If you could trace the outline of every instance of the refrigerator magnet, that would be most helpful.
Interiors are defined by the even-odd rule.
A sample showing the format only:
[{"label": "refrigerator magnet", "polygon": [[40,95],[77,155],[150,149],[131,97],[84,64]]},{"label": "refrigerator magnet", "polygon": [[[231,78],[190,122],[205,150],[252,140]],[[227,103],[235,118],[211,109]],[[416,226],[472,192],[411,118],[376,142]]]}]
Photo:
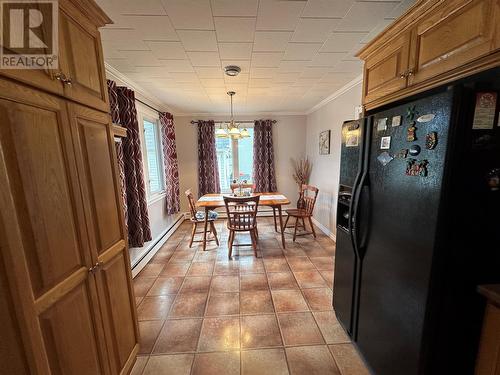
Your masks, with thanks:
[{"label": "refrigerator magnet", "polygon": [[381,118],[377,120],[377,130],[378,132],[387,130],[387,118]]},{"label": "refrigerator magnet", "polygon": [[392,117],[391,126],[393,127],[397,127],[401,125],[402,116],[398,115],[399,116],[394,116]]},{"label": "refrigerator magnet", "polygon": [[401,149],[401,150],[397,152],[394,156],[395,158],[402,159],[406,159],[409,151],[408,149]]},{"label": "refrigerator magnet", "polygon": [[415,156],[419,155],[421,151],[421,147],[418,145],[412,145],[410,148],[409,152],[411,156]]},{"label": "refrigerator magnet", "polygon": [[410,159],[407,161],[406,174],[408,176],[418,176],[425,177],[428,175],[427,164],[428,166],[428,161],[426,160],[418,161],[415,159]]},{"label": "refrigerator magnet", "polygon": [[381,140],[380,149],[385,150],[386,150],[390,149],[391,141],[391,136],[384,136],[386,137],[382,137]]},{"label": "refrigerator magnet", "polygon": [[353,132],[348,132],[346,136],[346,147],[358,147],[359,143],[359,132],[357,131],[351,131]]},{"label": "refrigerator magnet", "polygon": [[493,129],[497,99],[497,92],[478,92],[476,95],[476,101],[474,113],[474,117],[472,129],[476,129],[483,130]]},{"label": "refrigerator magnet", "polygon": [[384,166],[385,166],[394,159],[387,151],[383,151],[377,158],[377,160]]},{"label": "refrigerator magnet", "polygon": [[412,142],[416,140],[416,132],[417,128],[415,126],[415,122],[411,121],[410,125],[407,130],[407,140],[408,142]]},{"label": "refrigerator magnet", "polygon": [[430,114],[425,114],[417,118],[417,122],[422,123],[426,123],[431,121],[435,118],[435,114],[429,113]]},{"label": "refrigerator magnet", "polygon": [[438,141],[436,132],[431,132],[426,135],[426,148],[429,150],[433,150],[436,146]]}]

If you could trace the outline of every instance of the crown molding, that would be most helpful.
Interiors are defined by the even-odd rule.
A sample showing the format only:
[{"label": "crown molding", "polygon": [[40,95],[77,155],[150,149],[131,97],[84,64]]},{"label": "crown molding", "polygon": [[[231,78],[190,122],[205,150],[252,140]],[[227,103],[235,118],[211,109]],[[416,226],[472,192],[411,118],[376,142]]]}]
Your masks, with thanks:
[{"label": "crown molding", "polygon": [[143,101],[161,111],[172,113],[175,115],[176,114],[171,107],[167,105],[148,91],[133,81],[128,77],[110,65],[106,62],[104,62],[105,66],[106,77],[113,80],[117,81],[133,90],[137,98]]},{"label": "crown molding", "polygon": [[[260,118],[264,116],[304,116],[307,114],[304,112],[251,112],[247,113],[241,112],[235,117],[258,117]],[[196,113],[176,113],[175,115],[178,117],[228,117],[230,113],[226,112],[206,112]]]},{"label": "crown molding", "polygon": [[307,111],[306,110],[305,114],[308,115],[318,110],[327,104],[340,96],[354,87],[359,84],[363,81],[363,74],[361,74],[332,94],[317,104]]}]

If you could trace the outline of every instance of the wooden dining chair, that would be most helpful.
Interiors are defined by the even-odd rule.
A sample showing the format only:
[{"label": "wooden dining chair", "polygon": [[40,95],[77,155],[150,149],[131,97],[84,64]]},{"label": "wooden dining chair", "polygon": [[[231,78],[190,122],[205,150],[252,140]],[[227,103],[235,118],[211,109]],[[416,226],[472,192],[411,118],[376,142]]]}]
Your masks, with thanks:
[{"label": "wooden dining chair", "polygon": [[256,221],[260,196],[246,197],[232,197],[224,196],[224,200],[227,216],[227,227],[229,231],[228,247],[229,251],[228,255],[231,259],[234,237],[237,232],[250,232],[251,244],[240,244],[237,246],[252,246],[256,257],[257,257],[257,243],[258,239],[257,230],[257,219]]},{"label": "wooden dining chair", "polygon": [[[190,189],[185,192],[185,193],[189,203],[190,211],[190,220],[192,223],[192,231],[189,246],[191,249],[193,242],[205,242],[202,240],[194,240],[196,234],[205,234],[205,229],[204,225],[205,221],[205,212],[197,210],[195,201],[194,196]],[[207,229],[207,233],[212,234],[215,236],[211,239],[207,239],[207,241],[215,241],[218,247],[219,245],[216,228],[214,223],[218,216],[217,212],[213,211],[208,211],[208,222],[209,226]],[[200,223],[203,227],[203,231],[197,231],[197,228]]]},{"label": "wooden dining chair", "polygon": [[[304,184],[301,187],[299,198],[296,209],[289,209],[285,210],[287,217],[285,223],[285,227],[286,229],[290,217],[294,217],[295,221],[293,239],[295,242],[297,234],[297,230],[300,226],[306,232],[299,234],[302,235],[313,234],[314,238],[316,238],[316,233],[312,221],[312,216],[315,204],[319,191],[319,189],[313,186]],[[311,227],[311,231],[307,232],[305,223],[305,219],[307,219]]]}]

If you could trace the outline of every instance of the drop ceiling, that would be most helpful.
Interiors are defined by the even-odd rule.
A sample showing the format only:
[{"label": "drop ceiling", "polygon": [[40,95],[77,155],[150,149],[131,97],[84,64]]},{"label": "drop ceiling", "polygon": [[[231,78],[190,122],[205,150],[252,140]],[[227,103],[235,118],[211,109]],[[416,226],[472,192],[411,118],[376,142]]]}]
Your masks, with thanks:
[{"label": "drop ceiling", "polygon": [[[289,112],[306,112],[362,73],[362,62],[354,56],[356,52],[413,4],[414,0],[392,1],[318,0],[301,1],[286,0],[96,0],[115,23],[101,29],[105,62],[172,109],[174,113],[219,113],[228,111],[229,99],[225,92],[235,90],[234,105],[236,113]],[[222,69],[227,65],[241,66],[241,73],[236,77],[225,76]]]}]

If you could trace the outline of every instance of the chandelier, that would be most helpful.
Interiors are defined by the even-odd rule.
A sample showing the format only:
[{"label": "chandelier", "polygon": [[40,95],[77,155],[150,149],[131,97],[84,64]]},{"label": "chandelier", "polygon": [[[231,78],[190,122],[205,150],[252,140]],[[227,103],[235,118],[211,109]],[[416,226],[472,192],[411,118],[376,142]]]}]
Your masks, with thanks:
[{"label": "chandelier", "polygon": [[226,138],[237,139],[250,137],[249,131],[245,128],[240,130],[239,125],[235,122],[233,114],[233,97],[236,93],[234,91],[230,91],[226,93],[230,96],[230,115],[231,113],[230,121],[226,124],[220,124],[218,129],[216,129],[215,136],[219,138]]}]

